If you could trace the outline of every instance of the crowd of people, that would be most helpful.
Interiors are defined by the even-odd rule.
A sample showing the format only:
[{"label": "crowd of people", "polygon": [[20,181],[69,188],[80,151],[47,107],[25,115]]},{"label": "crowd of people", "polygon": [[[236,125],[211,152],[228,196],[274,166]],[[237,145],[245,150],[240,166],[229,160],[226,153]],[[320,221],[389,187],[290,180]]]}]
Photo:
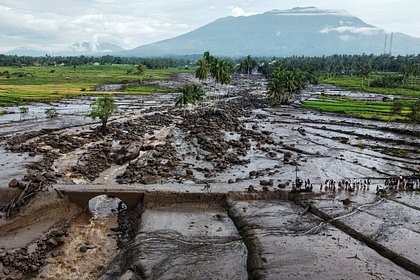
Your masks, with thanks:
[{"label": "crowd of people", "polygon": [[388,178],[386,179],[384,184],[386,189],[399,190],[410,191],[418,189],[420,189],[420,176],[395,176],[397,177]]},{"label": "crowd of people", "polygon": [[371,179],[344,179],[337,181],[339,182],[332,180],[334,179],[328,179],[324,181],[326,182],[320,184],[320,190],[331,191],[335,192],[336,191],[352,191],[365,190],[369,190],[370,188],[371,183]]},{"label": "crowd of people", "polygon": [[[356,191],[369,191],[372,183],[372,179],[368,178],[359,179],[353,178],[355,179],[344,179],[337,181],[331,179],[327,179],[320,184],[320,191],[330,191],[334,192],[339,191],[347,191],[351,192]],[[376,191],[383,190],[394,190],[407,191],[420,190],[420,176],[396,176],[394,177],[386,178],[383,184],[376,185]],[[308,178],[304,181],[298,177],[292,184],[292,190],[311,192],[313,191],[313,184]]]}]

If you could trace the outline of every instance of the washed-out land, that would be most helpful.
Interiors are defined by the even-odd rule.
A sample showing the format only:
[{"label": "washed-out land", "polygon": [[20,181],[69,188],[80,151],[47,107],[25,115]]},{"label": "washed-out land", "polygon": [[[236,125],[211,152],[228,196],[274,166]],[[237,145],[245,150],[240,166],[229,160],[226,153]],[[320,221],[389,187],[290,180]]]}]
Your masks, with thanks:
[{"label": "washed-out land", "polygon": [[[266,93],[267,80],[254,74],[249,78],[245,76],[235,76],[229,88],[214,94],[213,82],[205,83],[207,98],[203,105],[184,110],[174,107],[174,92],[164,92],[147,95],[119,95],[115,97],[120,113],[111,118],[106,136],[98,129],[99,123],[85,117],[93,97],[67,99],[53,103],[59,114],[56,118],[48,119],[38,114],[50,106],[40,103],[28,104],[29,114],[22,119],[16,107],[8,107],[3,110],[17,112],[0,116],[0,279],[306,279],[420,279],[420,203],[418,171],[420,164],[420,126],[396,122],[387,123],[301,108],[299,100],[291,105],[272,107]],[[300,100],[311,100],[322,94],[338,94],[362,99],[371,94],[349,91],[329,85],[307,86]],[[174,73],[169,80],[153,81],[153,85],[174,89],[185,83],[199,83],[191,73]],[[391,191],[385,183],[392,178],[404,178]],[[296,177],[308,183],[301,188],[296,185]],[[396,148],[405,152],[398,155]]]}]

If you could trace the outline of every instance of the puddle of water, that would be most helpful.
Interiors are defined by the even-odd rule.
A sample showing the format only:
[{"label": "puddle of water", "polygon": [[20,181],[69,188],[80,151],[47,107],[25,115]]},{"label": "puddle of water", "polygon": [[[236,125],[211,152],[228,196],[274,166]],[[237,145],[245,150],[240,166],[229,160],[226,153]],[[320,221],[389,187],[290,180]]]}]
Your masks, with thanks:
[{"label": "puddle of water", "polygon": [[19,154],[11,153],[7,152],[4,148],[0,147],[0,155],[2,155],[0,158],[0,188],[8,187],[8,184],[13,178],[20,179],[27,173],[25,165],[42,159],[38,156],[34,157],[30,157],[26,154]]}]

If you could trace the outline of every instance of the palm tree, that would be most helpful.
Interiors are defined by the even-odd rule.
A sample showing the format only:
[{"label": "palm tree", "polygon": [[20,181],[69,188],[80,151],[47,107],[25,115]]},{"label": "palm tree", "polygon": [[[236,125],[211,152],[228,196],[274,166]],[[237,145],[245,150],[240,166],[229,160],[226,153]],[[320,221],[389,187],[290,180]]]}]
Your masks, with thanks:
[{"label": "palm tree", "polygon": [[200,59],[202,60],[198,60],[197,65],[196,74],[196,78],[197,78],[201,81],[207,80],[209,75],[209,71],[207,61],[204,59]]},{"label": "palm tree", "polygon": [[256,65],[257,64],[254,58],[253,59],[251,55],[248,55],[244,61],[245,66],[247,71],[248,77],[249,80],[250,76],[250,75],[253,69]]},{"label": "palm tree", "polygon": [[272,97],[274,104],[287,104],[289,100],[301,91],[306,85],[307,80],[304,74],[301,70],[296,69],[290,70],[279,68],[272,75],[270,80],[268,84],[268,95]]},{"label": "palm tree", "polygon": [[219,70],[220,72],[219,83],[222,85],[226,85],[230,84],[232,76],[232,65],[226,61],[222,61],[222,62],[220,65],[221,69]]},{"label": "palm tree", "polygon": [[179,90],[181,93],[175,100],[175,106],[184,108],[184,110],[183,114],[185,118],[185,115],[186,107],[191,104],[196,106],[197,102],[202,102],[204,99],[205,94],[203,88],[199,85],[193,84],[195,85],[185,85],[179,88]]},{"label": "palm tree", "polygon": [[139,66],[138,64],[136,68],[136,72],[140,77],[140,83],[142,83],[142,78],[145,73],[146,69],[146,68],[143,64],[139,64]]}]

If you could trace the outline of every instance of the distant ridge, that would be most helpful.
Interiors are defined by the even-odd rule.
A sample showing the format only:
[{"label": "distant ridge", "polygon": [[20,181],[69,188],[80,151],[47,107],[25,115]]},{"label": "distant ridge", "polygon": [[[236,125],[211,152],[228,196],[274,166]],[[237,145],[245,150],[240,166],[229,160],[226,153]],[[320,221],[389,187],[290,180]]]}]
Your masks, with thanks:
[{"label": "distant ridge", "polygon": [[[384,50],[385,31],[381,29],[368,24],[344,10],[322,10],[315,7],[299,7],[288,10],[273,10],[259,15],[221,18],[195,30],[177,37],[138,47],[132,50],[120,53],[125,56],[156,56],[200,54],[207,50],[214,54],[224,56],[242,56],[250,54],[256,56],[290,56],[294,55],[317,56],[339,54],[381,54]],[[392,54],[399,55],[416,54],[420,53],[420,38],[416,38],[400,33],[394,33]]]}]

